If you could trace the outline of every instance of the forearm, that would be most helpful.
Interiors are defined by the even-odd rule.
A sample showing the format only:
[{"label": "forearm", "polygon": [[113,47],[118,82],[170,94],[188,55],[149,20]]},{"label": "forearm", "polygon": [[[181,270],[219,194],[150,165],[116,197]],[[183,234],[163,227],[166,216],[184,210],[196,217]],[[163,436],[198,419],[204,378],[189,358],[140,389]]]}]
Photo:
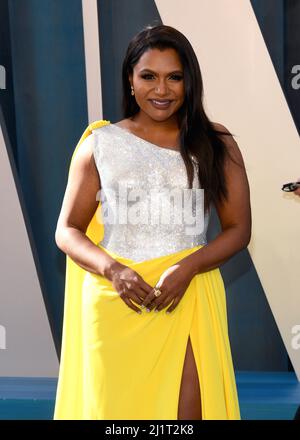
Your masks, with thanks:
[{"label": "forearm", "polygon": [[92,242],[85,233],[73,227],[65,227],[57,231],[55,237],[56,243],[58,247],[74,261],[74,262],[87,271],[104,276],[109,279],[111,279],[111,274],[113,269],[118,263],[118,262]]},{"label": "forearm", "polygon": [[219,234],[216,238],[206,245],[181,260],[180,263],[187,267],[191,272],[194,275],[215,269],[224,263],[235,254],[247,246],[250,240],[250,231],[242,231],[237,227],[230,227]]}]

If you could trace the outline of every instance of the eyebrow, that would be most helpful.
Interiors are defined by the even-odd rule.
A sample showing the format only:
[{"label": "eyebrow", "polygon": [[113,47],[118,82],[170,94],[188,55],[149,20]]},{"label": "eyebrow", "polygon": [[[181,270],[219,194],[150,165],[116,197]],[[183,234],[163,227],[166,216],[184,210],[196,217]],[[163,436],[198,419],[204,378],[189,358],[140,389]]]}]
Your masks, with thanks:
[{"label": "eyebrow", "polygon": [[[145,68],[143,69],[138,73],[142,73],[148,71],[146,72],[150,72],[154,74],[157,73],[152,70],[147,68]],[[176,70],[172,71],[166,74],[168,75],[176,73],[183,74],[183,71],[179,70]]]}]

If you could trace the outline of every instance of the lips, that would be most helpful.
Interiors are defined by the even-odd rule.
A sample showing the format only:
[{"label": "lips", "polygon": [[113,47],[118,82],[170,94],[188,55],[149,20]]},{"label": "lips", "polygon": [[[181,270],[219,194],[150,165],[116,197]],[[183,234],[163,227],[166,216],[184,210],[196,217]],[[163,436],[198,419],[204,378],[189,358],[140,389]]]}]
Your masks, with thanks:
[{"label": "lips", "polygon": [[164,109],[169,107],[172,102],[172,100],[168,100],[154,99],[150,99],[151,104],[156,108],[159,108]]}]

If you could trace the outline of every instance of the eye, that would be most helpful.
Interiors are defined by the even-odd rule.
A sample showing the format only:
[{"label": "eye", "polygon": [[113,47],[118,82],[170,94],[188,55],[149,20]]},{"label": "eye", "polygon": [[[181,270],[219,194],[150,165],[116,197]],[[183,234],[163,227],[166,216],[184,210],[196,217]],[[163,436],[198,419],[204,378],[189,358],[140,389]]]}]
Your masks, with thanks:
[{"label": "eye", "polygon": [[151,74],[143,74],[141,77],[144,79],[148,79],[148,77],[153,77],[153,75]]},{"label": "eye", "polygon": [[[183,79],[183,76],[178,74],[174,74],[169,77],[175,80],[178,81],[179,81]],[[149,78],[153,77],[153,74],[147,73],[140,76],[142,77],[142,78],[146,80],[151,79]]]},{"label": "eye", "polygon": [[177,81],[179,81],[183,79],[183,76],[181,75],[175,74],[170,77],[173,78]]}]

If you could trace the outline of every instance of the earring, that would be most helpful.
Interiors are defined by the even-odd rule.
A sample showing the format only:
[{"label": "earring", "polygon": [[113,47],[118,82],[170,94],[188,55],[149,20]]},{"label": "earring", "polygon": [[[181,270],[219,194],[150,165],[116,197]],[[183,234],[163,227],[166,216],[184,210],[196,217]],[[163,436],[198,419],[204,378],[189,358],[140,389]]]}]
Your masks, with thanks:
[{"label": "earring", "polygon": [[134,89],[132,85],[131,88],[131,95],[134,95]]}]

